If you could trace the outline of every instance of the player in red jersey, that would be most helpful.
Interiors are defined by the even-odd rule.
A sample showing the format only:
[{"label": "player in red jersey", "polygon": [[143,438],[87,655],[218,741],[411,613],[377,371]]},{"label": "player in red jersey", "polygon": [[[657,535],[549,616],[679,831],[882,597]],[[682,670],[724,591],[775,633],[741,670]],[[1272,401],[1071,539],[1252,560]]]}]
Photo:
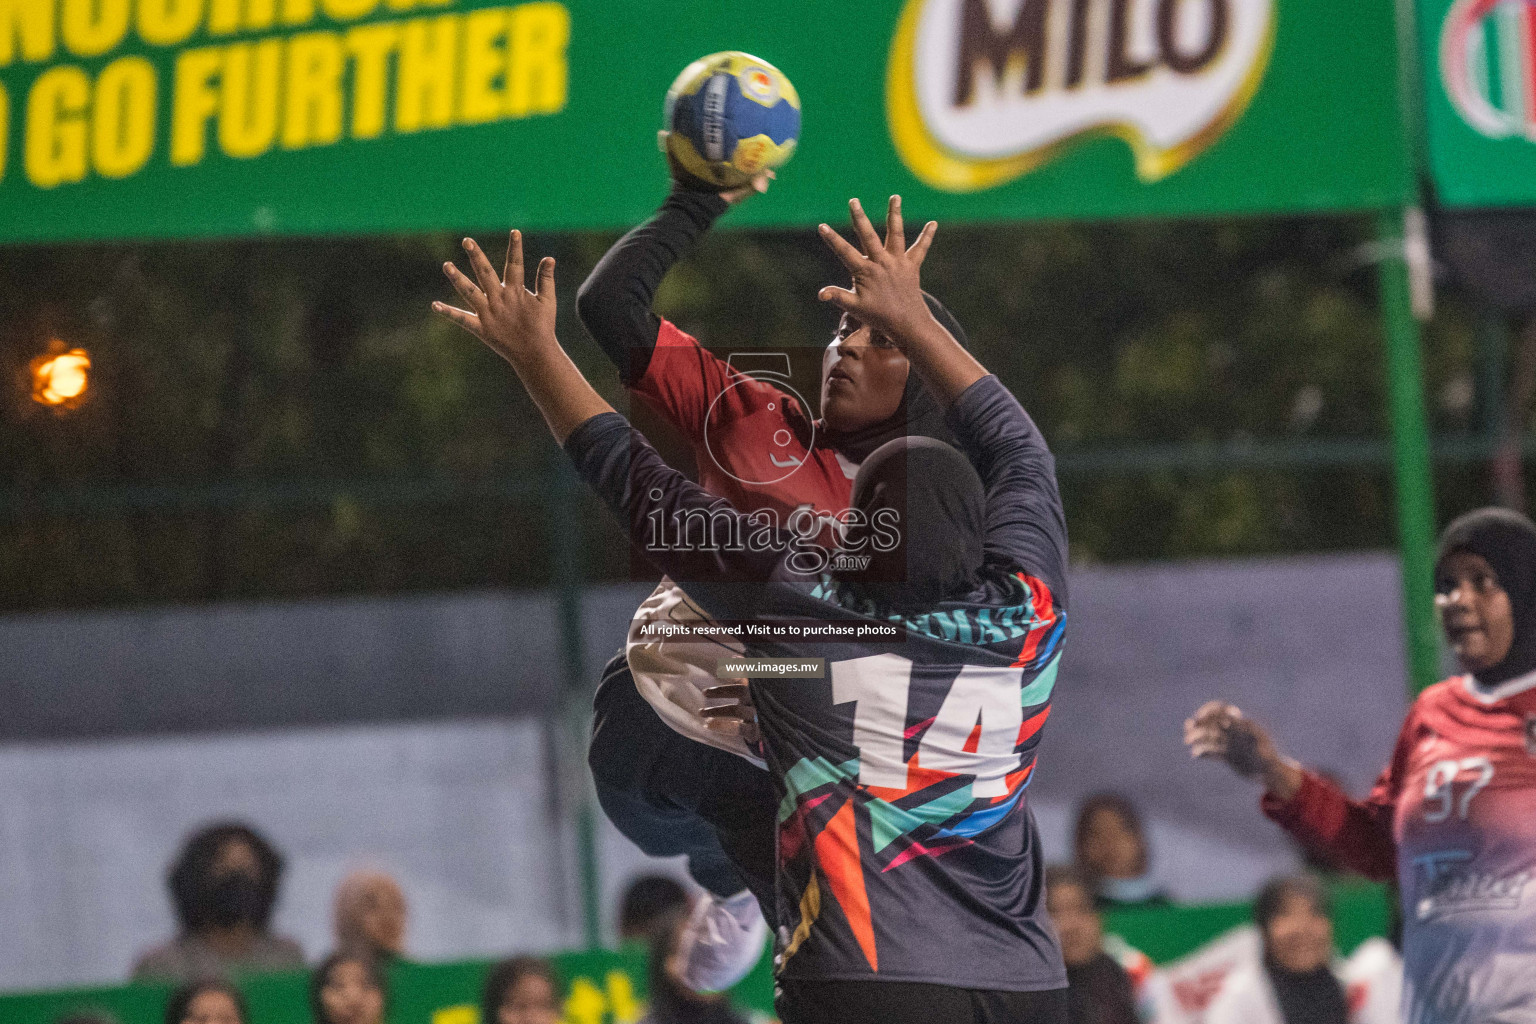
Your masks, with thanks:
[{"label": "player in red jersey", "polygon": [[1536,524],[1506,509],[1482,509],[1458,519],[1444,532],[1436,568],[1437,604],[1448,641],[1466,672],[1429,687],[1414,701],[1385,770],[1366,799],[1354,802],[1336,786],[1282,754],[1265,731],[1233,706],[1216,700],[1205,705],[1186,723],[1185,738],[1193,756],[1223,759],[1240,774],[1264,781],[1263,812],[1308,844],[1329,851],[1351,868],[1375,880],[1397,879],[1402,899],[1405,1018],[1412,1024],[1536,1024],[1536,832]]}]

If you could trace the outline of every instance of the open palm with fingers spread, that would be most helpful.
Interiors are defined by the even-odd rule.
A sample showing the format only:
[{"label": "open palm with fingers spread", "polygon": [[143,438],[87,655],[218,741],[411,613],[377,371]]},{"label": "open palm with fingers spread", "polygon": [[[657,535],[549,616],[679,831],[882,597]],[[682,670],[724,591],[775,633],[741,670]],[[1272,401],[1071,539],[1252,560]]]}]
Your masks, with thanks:
[{"label": "open palm with fingers spread", "polygon": [[472,281],[451,262],[444,263],[444,272],[467,304],[468,310],[434,302],[432,308],[476,336],[514,366],[542,348],[555,344],[556,304],[553,257],[545,257],[539,263],[534,290],[526,289],[521,232],[512,230],[502,277],[498,278],[492,265],[477,243],[467,237],[462,241],[476,279]]},{"label": "open palm with fingers spread", "polygon": [[928,222],[910,247],[906,247],[900,197],[894,195],[889,199],[886,239],[882,242],[857,199],[849,200],[853,224],[862,252],[826,224],[819,225],[819,234],[852,274],[852,290],[829,286],[820,290],[819,297],[876,329],[901,346],[933,317],[923,298],[919,272],[937,229],[937,222]]}]

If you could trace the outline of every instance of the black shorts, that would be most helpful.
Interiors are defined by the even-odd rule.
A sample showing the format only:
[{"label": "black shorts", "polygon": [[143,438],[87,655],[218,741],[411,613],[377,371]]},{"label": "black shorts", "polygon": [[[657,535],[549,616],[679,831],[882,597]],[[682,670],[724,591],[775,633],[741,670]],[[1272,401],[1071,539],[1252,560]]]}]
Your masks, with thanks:
[{"label": "black shorts", "polygon": [[1068,1024],[1066,988],[1036,992],[1020,992],[968,989],[928,983],[868,981],[801,981],[779,979],[775,1007],[784,1024]]}]

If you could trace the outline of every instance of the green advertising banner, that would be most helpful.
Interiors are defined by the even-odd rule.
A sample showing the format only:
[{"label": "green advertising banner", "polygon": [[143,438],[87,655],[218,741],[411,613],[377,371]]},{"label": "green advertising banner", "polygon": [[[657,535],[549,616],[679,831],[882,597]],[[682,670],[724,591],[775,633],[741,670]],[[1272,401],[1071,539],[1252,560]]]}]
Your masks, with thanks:
[{"label": "green advertising banner", "polygon": [[1529,0],[1419,0],[1419,31],[1423,54],[1430,167],[1441,205],[1468,208],[1536,204],[1536,6]]},{"label": "green advertising banner", "polygon": [[805,110],[799,151],[770,195],[742,210],[741,223],[796,224],[843,216],[845,198],[903,192],[914,215],[966,220],[1350,210],[1401,204],[1408,193],[1392,0],[790,0],[770,5],[634,0],[0,0],[0,241],[382,232],[449,228],[610,229],[644,217],[666,186],[656,139],[666,87],[688,62],[713,50],[744,49],[778,65],[797,86]]}]

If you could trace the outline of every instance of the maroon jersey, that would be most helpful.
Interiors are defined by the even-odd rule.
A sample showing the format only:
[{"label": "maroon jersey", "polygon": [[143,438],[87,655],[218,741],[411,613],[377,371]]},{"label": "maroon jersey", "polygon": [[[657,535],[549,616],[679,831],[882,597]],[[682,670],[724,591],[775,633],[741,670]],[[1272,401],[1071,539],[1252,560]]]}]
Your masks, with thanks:
[{"label": "maroon jersey", "polygon": [[1335,787],[1309,772],[1297,796],[1285,804],[1266,796],[1265,813],[1302,838],[1332,851],[1357,871],[1381,879],[1396,877],[1401,893],[1404,928],[1405,1002],[1410,1024],[1536,1024],[1536,832],[1536,677],[1535,673],[1486,690],[1467,676],[1453,677],[1425,690],[1410,709],[1389,763],[1365,801],[1351,801]]},{"label": "maroon jersey", "polygon": [[749,376],[702,348],[694,338],[663,319],[644,375],[630,384],[630,391],[689,440],[697,460],[700,485],[742,511],[773,510],[781,527],[790,528],[789,517],[798,508],[808,506],[817,513],[835,515],[846,510],[857,465],[826,446],[816,444],[814,423],[799,399],[788,390],[788,384]]}]

